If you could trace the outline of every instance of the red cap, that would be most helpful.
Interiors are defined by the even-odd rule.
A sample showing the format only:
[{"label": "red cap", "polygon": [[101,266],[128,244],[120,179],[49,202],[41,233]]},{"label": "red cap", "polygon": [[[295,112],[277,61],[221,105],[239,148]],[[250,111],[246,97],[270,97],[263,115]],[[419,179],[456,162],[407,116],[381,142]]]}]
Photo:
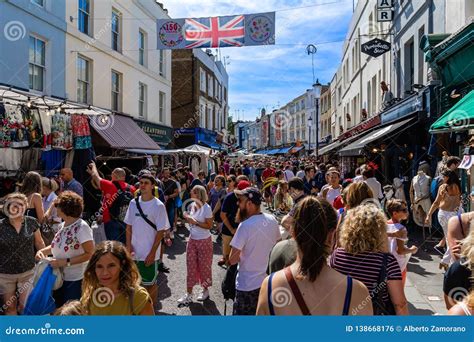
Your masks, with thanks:
[{"label": "red cap", "polygon": [[251,183],[249,181],[243,180],[238,183],[237,188],[239,190],[243,190],[251,186]]}]

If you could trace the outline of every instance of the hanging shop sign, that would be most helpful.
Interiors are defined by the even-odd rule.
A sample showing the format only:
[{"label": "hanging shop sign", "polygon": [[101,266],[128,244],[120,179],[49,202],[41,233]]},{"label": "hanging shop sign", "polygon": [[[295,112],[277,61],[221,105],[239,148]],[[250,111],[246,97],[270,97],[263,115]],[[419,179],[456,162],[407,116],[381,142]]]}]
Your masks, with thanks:
[{"label": "hanging shop sign", "polygon": [[205,48],[233,47],[263,45],[271,45],[275,44],[275,12],[269,12],[246,15],[199,18],[159,19],[157,21],[158,42],[157,49],[182,49]]},{"label": "hanging shop sign", "polygon": [[156,142],[161,146],[164,147],[168,145],[172,141],[173,137],[173,128],[153,123],[139,120],[134,120],[142,130],[152,138]]},{"label": "hanging shop sign", "polygon": [[361,45],[361,51],[364,53],[369,55],[373,57],[377,57],[391,50],[391,45],[390,43],[380,39],[376,38],[375,38]]},{"label": "hanging shop sign", "polygon": [[394,14],[393,7],[393,0],[377,0],[377,21],[379,22],[383,22],[392,21],[393,19]]}]

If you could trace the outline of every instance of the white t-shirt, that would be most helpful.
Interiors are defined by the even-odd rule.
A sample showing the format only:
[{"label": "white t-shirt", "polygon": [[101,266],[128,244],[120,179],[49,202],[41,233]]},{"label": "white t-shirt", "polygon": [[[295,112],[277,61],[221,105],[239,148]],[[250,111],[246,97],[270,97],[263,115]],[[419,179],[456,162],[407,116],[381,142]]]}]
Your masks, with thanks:
[{"label": "white t-shirt", "polygon": [[[58,232],[55,235],[51,245],[51,250],[54,258],[61,259],[73,258],[83,254],[84,250],[82,244],[88,241],[93,241],[93,231],[85,221],[81,219],[79,219],[67,227],[64,222],[60,224]],[[63,279],[66,281],[77,281],[82,279],[88,262],[86,261],[82,263],[64,267],[63,272]]]},{"label": "white t-shirt", "polygon": [[268,264],[270,254],[273,247],[281,237],[277,220],[271,215],[264,213],[252,216],[240,224],[231,242],[231,246],[241,251],[238,272],[236,280],[236,289],[240,291],[252,291],[260,288],[265,277],[267,276],[266,271]]},{"label": "white t-shirt", "polygon": [[[170,226],[165,205],[157,198],[144,202],[140,195],[139,202],[140,206],[145,216],[157,226],[157,230],[150,226],[142,217],[137,208],[135,199],[130,202],[124,221],[128,225],[132,225],[132,240],[131,242],[134,254],[134,259],[138,261],[145,261],[151,250],[158,231],[166,230],[170,228]],[[160,248],[158,248],[155,255],[155,260],[158,260],[160,255]]]},{"label": "white t-shirt", "polygon": [[382,189],[380,182],[377,181],[376,178],[372,177],[367,179],[366,178],[365,182],[371,189],[373,193],[374,197],[374,198],[381,199],[383,198],[383,194]]},{"label": "white t-shirt", "polygon": [[[190,207],[190,211],[189,216],[193,218],[197,221],[203,223],[207,220],[205,219],[213,218],[212,210],[209,204],[205,203],[201,208],[197,209],[197,207],[194,202]],[[190,225],[190,238],[194,240],[201,240],[209,238],[211,234],[209,229],[205,229],[195,225]]]},{"label": "white t-shirt", "polygon": [[296,176],[294,174],[290,169],[288,169],[284,171],[285,176],[285,180],[288,182],[289,181]]},{"label": "white t-shirt", "polygon": [[341,191],[340,187],[335,188],[329,187],[329,191],[328,189],[326,195],[326,200],[332,205],[335,199],[340,195],[341,195]]},{"label": "white t-shirt", "polygon": [[[398,262],[401,270],[403,272],[406,268],[410,258],[411,254],[406,254],[402,255],[397,253],[397,242],[398,238],[393,237],[389,237],[388,239],[389,247],[389,252],[394,255]],[[392,233],[405,229],[406,229],[402,224],[398,223],[394,223],[390,224],[387,224],[387,232]],[[406,242],[407,239],[402,240]]]}]

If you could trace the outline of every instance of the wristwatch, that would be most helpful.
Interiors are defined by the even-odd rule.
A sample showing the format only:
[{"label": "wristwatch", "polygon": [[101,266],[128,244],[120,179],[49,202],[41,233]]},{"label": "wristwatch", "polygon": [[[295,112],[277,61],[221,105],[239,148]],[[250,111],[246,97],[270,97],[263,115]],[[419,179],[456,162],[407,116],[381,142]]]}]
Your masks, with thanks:
[{"label": "wristwatch", "polygon": [[67,267],[70,267],[71,265],[71,259],[69,258],[66,259],[67,263]]}]

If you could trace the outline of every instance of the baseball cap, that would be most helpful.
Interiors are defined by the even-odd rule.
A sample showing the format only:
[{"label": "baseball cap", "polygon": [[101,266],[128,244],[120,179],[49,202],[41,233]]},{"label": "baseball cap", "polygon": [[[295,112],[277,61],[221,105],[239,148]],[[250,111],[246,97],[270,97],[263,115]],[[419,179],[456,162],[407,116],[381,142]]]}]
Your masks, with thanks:
[{"label": "baseball cap", "polygon": [[262,202],[262,196],[260,192],[257,188],[253,187],[248,187],[243,190],[235,190],[234,193],[238,196],[244,196],[248,198],[251,202],[259,206]]},{"label": "baseball cap", "polygon": [[243,190],[251,186],[251,183],[249,181],[243,180],[238,183],[237,188],[239,190]]}]

